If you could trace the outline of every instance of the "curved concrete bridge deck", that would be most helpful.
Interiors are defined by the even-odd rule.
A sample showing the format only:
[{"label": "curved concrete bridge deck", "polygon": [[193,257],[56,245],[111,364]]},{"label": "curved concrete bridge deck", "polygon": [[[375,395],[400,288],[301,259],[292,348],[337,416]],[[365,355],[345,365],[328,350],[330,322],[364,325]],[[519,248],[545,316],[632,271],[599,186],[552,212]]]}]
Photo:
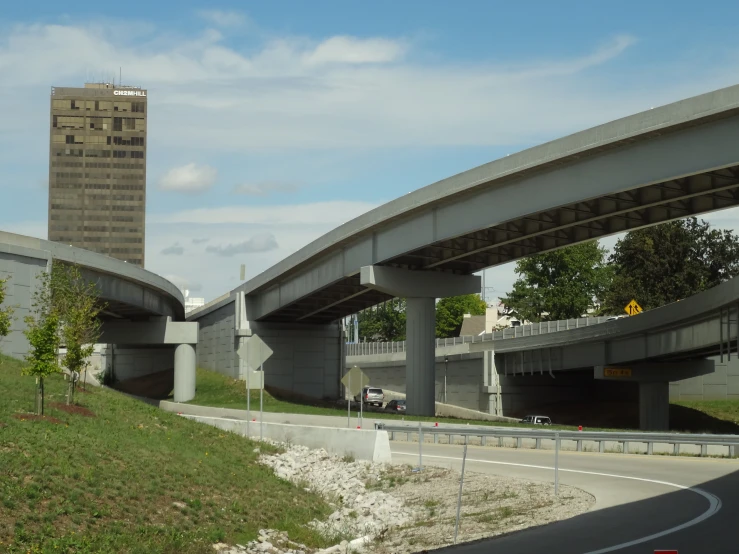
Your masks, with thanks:
[{"label": "curved concrete bridge deck", "polygon": [[102,332],[99,343],[114,346],[107,361],[116,380],[124,380],[173,369],[176,377],[175,395],[183,402],[194,397],[195,347],[198,337],[198,325],[184,321],[184,299],[178,288],[167,280],[149,271],[110,257],[67,245],[0,231],[0,279],[8,279],[6,305],[16,307],[14,322],[9,335],[0,342],[0,350],[19,359],[27,353],[29,346],[23,332],[25,328],[24,318],[31,310],[34,292],[39,284],[38,277],[51,268],[52,262],[78,265],[84,278],[97,286],[102,307]]}]

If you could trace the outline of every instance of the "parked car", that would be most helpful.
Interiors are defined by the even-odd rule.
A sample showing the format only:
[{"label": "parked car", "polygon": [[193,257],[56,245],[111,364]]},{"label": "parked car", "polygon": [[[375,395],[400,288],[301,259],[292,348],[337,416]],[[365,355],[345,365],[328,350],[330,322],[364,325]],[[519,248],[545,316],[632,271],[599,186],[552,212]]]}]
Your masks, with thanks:
[{"label": "parked car", "polygon": [[392,400],[385,405],[385,410],[392,412],[406,412],[406,400]]},{"label": "parked car", "polygon": [[[370,387],[366,387],[362,390],[361,397],[361,401],[366,405],[375,405],[381,407],[383,406],[384,398],[384,391],[380,388]],[[359,396],[355,397],[355,401],[359,402],[360,400]]]},{"label": "parked car", "polygon": [[520,422],[522,423],[544,425],[551,425],[551,419],[546,416],[530,415],[526,415]]}]

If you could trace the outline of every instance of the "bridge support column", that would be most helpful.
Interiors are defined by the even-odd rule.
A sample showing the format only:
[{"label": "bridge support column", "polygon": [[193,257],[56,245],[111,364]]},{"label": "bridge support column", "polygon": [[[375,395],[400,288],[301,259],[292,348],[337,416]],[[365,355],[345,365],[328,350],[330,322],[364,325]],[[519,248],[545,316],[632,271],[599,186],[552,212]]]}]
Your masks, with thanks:
[{"label": "bridge support column", "polygon": [[195,348],[190,344],[180,344],[175,348],[174,363],[174,402],[186,402],[192,400],[195,396],[196,372],[196,355]]},{"label": "bridge support column", "polygon": [[413,415],[435,416],[435,299],[440,298],[480,292],[481,277],[469,275],[458,275],[434,271],[416,271],[384,266],[366,266],[361,268],[360,283],[368,288],[380,291],[392,296],[406,298],[406,386],[407,414]]},{"label": "bridge support column", "polygon": [[669,430],[669,382],[666,381],[662,382],[639,382],[640,429],[644,430],[659,431],[664,431]]},{"label": "bridge support column", "polygon": [[406,381],[407,413],[413,415],[435,416],[435,298],[423,298],[409,297],[406,301]]}]

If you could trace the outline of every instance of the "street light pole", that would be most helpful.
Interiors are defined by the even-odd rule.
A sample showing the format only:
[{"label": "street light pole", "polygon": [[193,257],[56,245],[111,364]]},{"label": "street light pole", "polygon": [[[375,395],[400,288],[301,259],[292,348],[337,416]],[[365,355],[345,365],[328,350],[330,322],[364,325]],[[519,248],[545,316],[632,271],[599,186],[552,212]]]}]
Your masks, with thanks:
[{"label": "street light pole", "polygon": [[445,363],[444,384],[444,402],[446,405],[447,401],[447,376],[448,360],[448,356],[445,356]]}]

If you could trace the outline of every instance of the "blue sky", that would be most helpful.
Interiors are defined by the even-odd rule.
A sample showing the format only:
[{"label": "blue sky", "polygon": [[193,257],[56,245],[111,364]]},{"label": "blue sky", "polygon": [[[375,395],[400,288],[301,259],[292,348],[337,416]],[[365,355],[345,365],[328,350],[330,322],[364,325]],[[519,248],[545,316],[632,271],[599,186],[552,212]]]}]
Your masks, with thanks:
[{"label": "blue sky", "polygon": [[[539,143],[645,109],[737,82],[739,49],[732,41],[739,4],[728,2],[546,2],[336,1],[146,2],[104,3],[79,0],[68,3],[41,1],[5,5],[0,18],[0,98],[4,107],[0,128],[0,229],[46,238],[48,160],[48,98],[50,86],[79,86],[87,80],[116,77],[121,67],[124,83],[139,85],[149,90],[147,268],[211,300],[236,285],[240,263],[251,277],[342,222],[393,198],[458,172]],[[488,270],[487,281],[502,295],[516,278],[511,266]],[[735,228],[736,213],[730,210],[708,218],[717,225]]]}]

